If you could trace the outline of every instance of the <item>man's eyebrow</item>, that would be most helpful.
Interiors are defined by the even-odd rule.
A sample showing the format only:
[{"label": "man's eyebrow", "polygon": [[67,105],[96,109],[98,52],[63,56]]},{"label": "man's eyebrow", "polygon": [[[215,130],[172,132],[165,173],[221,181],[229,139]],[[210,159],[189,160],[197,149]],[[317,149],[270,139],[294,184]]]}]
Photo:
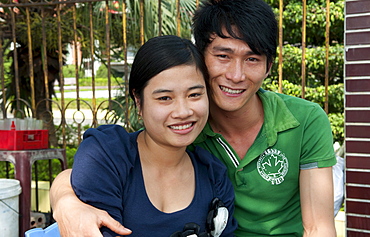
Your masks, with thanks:
[{"label": "man's eyebrow", "polygon": [[[217,52],[234,53],[234,50],[232,48],[221,46],[215,46],[212,49],[212,51]],[[248,56],[251,55],[261,55],[261,54],[253,52],[252,50],[249,50],[244,54]]]},{"label": "man's eyebrow", "polygon": [[231,49],[232,48],[221,46],[214,46],[212,49],[212,51],[218,51],[232,53],[235,51]]}]

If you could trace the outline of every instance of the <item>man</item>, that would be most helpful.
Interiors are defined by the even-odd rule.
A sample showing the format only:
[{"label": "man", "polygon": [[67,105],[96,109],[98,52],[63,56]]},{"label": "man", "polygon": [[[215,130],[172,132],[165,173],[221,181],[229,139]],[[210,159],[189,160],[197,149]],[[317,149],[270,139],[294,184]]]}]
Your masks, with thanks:
[{"label": "man", "polygon": [[[203,54],[209,72],[210,116],[208,123],[194,144],[206,148],[225,163],[228,169],[228,174],[234,186],[236,199],[234,215],[239,225],[235,236],[335,236],[333,209],[333,188],[331,167],[335,164],[336,160],[332,145],[332,138],[329,121],[323,110],[316,104],[297,98],[266,91],[260,89],[263,81],[269,74],[276,52],[277,24],[271,8],[262,0],[211,0],[202,5],[194,17],[194,35],[197,47]],[[73,225],[66,214],[62,209],[67,207],[61,200],[73,199],[72,204],[77,202],[73,195],[62,195],[67,190],[62,187],[57,187],[52,192],[52,199],[60,197],[59,201],[52,200],[56,220],[64,225]],[[81,213],[83,208],[88,208],[90,221],[98,226],[105,225],[117,231],[122,228],[105,214],[98,216],[97,211],[80,203],[79,216],[84,217]],[[89,222],[81,221],[82,225]],[[89,232],[95,228],[88,228]]]}]

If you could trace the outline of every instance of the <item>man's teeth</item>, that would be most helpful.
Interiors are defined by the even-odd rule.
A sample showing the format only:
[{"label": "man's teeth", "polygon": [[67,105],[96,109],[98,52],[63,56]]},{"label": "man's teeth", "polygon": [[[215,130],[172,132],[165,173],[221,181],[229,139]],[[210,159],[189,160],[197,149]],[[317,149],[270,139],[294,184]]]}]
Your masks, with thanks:
[{"label": "man's teeth", "polygon": [[220,85],[221,90],[228,93],[233,94],[238,94],[243,92],[243,90],[235,90],[221,86]]},{"label": "man's teeth", "polygon": [[180,130],[186,129],[191,127],[192,125],[192,123],[185,125],[174,126],[170,126],[171,129]]}]

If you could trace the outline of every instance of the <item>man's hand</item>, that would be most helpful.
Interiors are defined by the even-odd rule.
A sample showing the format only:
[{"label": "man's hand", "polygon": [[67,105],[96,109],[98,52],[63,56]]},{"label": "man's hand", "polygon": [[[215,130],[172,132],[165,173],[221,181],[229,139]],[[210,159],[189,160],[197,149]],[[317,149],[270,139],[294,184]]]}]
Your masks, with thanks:
[{"label": "man's hand", "polygon": [[130,235],[132,231],[124,227],[110,216],[107,212],[98,209],[82,202],[75,196],[70,184],[70,178],[71,170],[67,170],[60,173],[54,181],[50,191],[50,197],[53,210],[53,217],[58,223],[61,236],[66,237],[82,237],[86,236],[93,237],[103,237],[99,229],[100,227],[105,226],[120,235]]}]

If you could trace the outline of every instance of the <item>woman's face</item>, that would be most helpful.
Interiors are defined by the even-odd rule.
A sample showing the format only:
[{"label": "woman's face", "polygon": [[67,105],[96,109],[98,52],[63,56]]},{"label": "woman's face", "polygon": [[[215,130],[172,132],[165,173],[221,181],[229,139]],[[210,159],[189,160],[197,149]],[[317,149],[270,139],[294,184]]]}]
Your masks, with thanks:
[{"label": "woman's face", "polygon": [[139,108],[139,112],[142,116],[146,131],[147,137],[158,145],[174,147],[178,148],[187,146],[191,144],[199,134],[205,125],[208,118],[208,113],[209,107],[205,82],[202,73],[197,69],[195,65],[180,65],[163,71],[151,79],[143,91],[143,102],[141,106],[138,100],[136,101]]}]

